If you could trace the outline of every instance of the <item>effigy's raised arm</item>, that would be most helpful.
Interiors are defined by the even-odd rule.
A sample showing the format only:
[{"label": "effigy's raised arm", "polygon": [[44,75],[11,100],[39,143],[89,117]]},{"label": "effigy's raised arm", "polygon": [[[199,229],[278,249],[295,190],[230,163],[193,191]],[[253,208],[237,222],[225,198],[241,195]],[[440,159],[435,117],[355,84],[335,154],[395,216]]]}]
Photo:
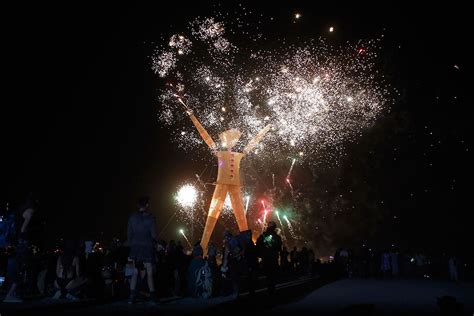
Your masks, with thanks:
[{"label": "effigy's raised arm", "polygon": [[187,112],[191,120],[195,126],[199,133],[201,137],[205,142],[211,149],[211,150],[215,151],[217,147],[215,143],[212,138],[204,128],[199,121],[195,116],[191,110],[188,110]]},{"label": "effigy's raised arm", "polygon": [[270,129],[271,128],[271,124],[268,124],[268,125],[258,132],[257,134],[248,144],[243,150],[243,154],[247,154],[252,151],[255,146],[260,142],[265,135]]}]

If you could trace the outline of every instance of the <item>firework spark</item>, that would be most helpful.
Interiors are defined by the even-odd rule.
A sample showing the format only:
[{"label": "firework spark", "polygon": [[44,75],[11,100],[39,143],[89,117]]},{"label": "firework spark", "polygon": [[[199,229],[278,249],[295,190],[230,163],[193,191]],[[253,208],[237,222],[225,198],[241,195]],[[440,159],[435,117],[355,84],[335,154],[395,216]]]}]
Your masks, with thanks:
[{"label": "firework spark", "polygon": [[185,234],[183,229],[180,229],[179,232],[185,239],[189,247],[192,248],[192,246],[189,240]]},{"label": "firework spark", "polygon": [[294,166],[296,159],[294,158],[293,157],[291,165],[286,178],[288,183],[289,183],[289,180]]},{"label": "firework spark", "polygon": [[245,214],[249,213],[248,212],[248,208],[250,199],[250,195],[246,195],[248,196],[245,196]]},{"label": "firework spark", "polygon": [[199,198],[199,192],[193,185],[189,184],[185,184],[180,187],[175,195],[175,200],[178,207],[178,212],[183,220],[189,223],[195,222],[195,210],[197,202]]},{"label": "firework spark", "polygon": [[176,201],[181,207],[186,208],[193,208],[195,205],[198,196],[198,192],[195,187],[190,184],[185,184],[179,188],[177,193],[175,197]]},{"label": "firework spark", "polygon": [[288,228],[289,231],[292,238],[295,239],[297,238],[292,225],[291,223],[286,215],[283,216],[287,224]]},{"label": "firework spark", "polygon": [[276,209],[275,213],[280,224],[283,240],[286,240],[286,237],[283,224],[280,217],[278,209],[277,211]]}]

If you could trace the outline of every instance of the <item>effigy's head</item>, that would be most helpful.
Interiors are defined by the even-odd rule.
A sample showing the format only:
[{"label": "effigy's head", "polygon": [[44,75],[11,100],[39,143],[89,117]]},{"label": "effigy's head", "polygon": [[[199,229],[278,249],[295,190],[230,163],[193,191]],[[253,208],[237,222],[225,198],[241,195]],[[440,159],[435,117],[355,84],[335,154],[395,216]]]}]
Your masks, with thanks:
[{"label": "effigy's head", "polygon": [[230,150],[234,147],[239,140],[241,136],[241,132],[239,130],[235,129],[229,129],[229,130],[222,132],[219,136],[221,143],[222,147],[226,148]]}]

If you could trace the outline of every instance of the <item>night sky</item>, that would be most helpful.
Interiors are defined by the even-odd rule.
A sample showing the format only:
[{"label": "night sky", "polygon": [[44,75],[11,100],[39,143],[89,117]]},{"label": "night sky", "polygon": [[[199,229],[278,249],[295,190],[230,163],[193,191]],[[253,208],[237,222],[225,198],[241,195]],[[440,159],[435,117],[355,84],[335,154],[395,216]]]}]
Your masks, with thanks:
[{"label": "night sky", "polygon": [[[18,206],[28,191],[33,191],[40,200],[41,210],[47,221],[48,238],[98,236],[102,231],[105,237],[125,236],[127,218],[135,208],[135,199],[144,194],[152,196],[151,209],[156,215],[160,232],[174,211],[172,194],[182,181],[200,170],[199,165],[170,141],[168,132],[156,118],[160,108],[156,93],[161,83],[151,69],[150,57],[161,36],[170,36],[197,16],[211,15],[215,9],[232,11],[239,2],[226,1],[226,5],[216,6],[216,1],[194,7],[178,1],[144,7],[112,6],[38,6],[3,9],[3,65],[4,91],[0,117],[2,151],[0,203],[10,202]],[[351,5],[340,3],[310,5],[308,1],[286,1],[269,5],[246,3],[247,7],[273,17],[278,22],[274,32],[286,36],[326,36],[328,26],[336,27],[334,41],[354,41],[384,35],[381,66],[390,84],[400,92],[389,112],[383,117],[355,143],[347,144],[347,153],[337,168],[320,166],[318,172],[317,189],[320,206],[333,205],[342,195],[346,202],[372,211],[359,211],[358,215],[334,215],[345,217],[332,233],[331,247],[366,242],[381,246],[395,243],[405,247],[462,250],[466,248],[472,220],[471,191],[471,88],[468,84],[471,30],[467,8],[453,2],[446,6],[405,4]],[[175,238],[179,224],[173,222],[161,237],[168,239]],[[297,26],[292,22],[295,11],[303,15]],[[318,240],[318,232],[307,237]],[[295,175],[304,173],[305,165]]]}]

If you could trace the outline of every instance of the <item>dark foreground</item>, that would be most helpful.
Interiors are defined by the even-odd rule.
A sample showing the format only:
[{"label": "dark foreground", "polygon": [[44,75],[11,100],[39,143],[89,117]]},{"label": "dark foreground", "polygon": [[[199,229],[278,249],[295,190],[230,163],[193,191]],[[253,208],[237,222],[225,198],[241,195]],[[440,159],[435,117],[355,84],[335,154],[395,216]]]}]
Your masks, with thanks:
[{"label": "dark foreground", "polygon": [[319,315],[332,314],[355,315],[396,315],[400,314],[433,315],[474,315],[474,283],[455,283],[443,281],[421,280],[394,280],[348,279],[331,282],[327,280],[301,278],[288,282],[279,284],[274,297],[268,294],[265,288],[260,289],[253,298],[243,292],[236,300],[232,297],[220,297],[207,300],[188,298],[172,298],[162,299],[159,305],[153,306],[146,302],[130,305],[125,301],[101,301],[63,302],[50,299],[35,300],[19,305],[0,303],[0,316],[14,315],[63,314],[90,315],[126,315],[130,314],[151,315],[212,315],[216,314],[223,315],[299,315],[306,314]]}]

